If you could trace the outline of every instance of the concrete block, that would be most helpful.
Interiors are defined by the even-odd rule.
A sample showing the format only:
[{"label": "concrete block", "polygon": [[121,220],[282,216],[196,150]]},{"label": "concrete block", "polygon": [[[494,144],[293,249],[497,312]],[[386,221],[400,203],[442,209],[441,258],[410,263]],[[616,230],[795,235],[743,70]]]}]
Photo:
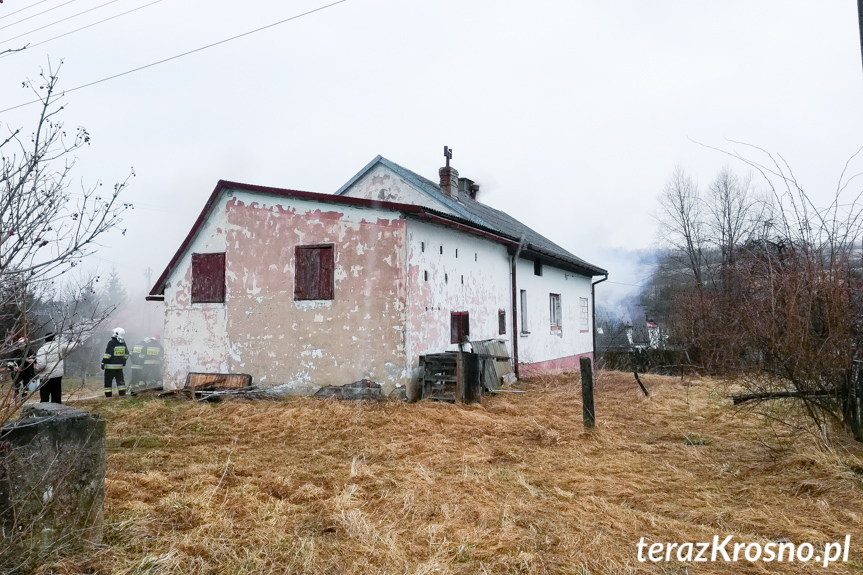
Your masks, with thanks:
[{"label": "concrete block", "polygon": [[0,569],[25,571],[36,566],[52,553],[75,553],[102,540],[105,473],[105,445],[106,421],[100,416],[64,405],[51,403],[39,403],[25,406],[20,419],[7,423],[0,428],[0,550]]}]

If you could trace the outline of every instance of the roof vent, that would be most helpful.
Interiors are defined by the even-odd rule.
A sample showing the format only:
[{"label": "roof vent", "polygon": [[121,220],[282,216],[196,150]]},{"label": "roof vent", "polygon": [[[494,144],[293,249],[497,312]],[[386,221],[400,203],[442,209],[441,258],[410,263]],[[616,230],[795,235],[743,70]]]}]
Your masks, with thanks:
[{"label": "roof vent", "polygon": [[467,178],[459,178],[458,181],[459,187],[459,191],[460,195],[464,196],[468,196],[475,201],[479,186],[474,181]]}]

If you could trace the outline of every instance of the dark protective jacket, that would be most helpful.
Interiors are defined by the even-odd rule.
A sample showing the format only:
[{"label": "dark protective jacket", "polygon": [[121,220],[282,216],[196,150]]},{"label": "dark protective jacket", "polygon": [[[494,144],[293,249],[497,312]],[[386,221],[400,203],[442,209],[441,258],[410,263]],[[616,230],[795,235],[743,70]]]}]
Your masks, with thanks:
[{"label": "dark protective jacket", "polygon": [[158,365],[161,363],[162,353],[162,347],[158,339],[151,339],[146,346],[144,354],[144,365]]},{"label": "dark protective jacket", "polygon": [[108,342],[105,353],[102,358],[102,365],[104,369],[122,369],[125,365],[129,355],[126,345],[124,340],[113,336]]},{"label": "dark protective jacket", "polygon": [[132,369],[142,369],[145,358],[145,351],[150,338],[146,338],[138,343],[131,349],[130,363]]}]

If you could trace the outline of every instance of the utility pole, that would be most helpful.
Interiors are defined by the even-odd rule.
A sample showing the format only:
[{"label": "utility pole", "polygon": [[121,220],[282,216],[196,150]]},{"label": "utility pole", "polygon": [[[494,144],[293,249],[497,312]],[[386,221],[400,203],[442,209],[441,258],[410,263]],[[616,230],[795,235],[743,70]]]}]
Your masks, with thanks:
[{"label": "utility pole", "polygon": [[858,22],[860,31],[861,51],[861,57],[863,57],[863,0],[858,0],[857,4],[858,6]]}]

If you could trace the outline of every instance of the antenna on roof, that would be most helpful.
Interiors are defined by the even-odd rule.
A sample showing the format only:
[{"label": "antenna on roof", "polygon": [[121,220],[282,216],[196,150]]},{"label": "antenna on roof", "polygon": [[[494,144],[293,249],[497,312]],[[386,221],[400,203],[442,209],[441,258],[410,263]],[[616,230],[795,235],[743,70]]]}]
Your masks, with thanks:
[{"label": "antenna on roof", "polygon": [[452,157],[452,149],[448,148],[448,146],[444,146],[444,155],[446,159],[446,167],[450,167],[450,161]]}]

